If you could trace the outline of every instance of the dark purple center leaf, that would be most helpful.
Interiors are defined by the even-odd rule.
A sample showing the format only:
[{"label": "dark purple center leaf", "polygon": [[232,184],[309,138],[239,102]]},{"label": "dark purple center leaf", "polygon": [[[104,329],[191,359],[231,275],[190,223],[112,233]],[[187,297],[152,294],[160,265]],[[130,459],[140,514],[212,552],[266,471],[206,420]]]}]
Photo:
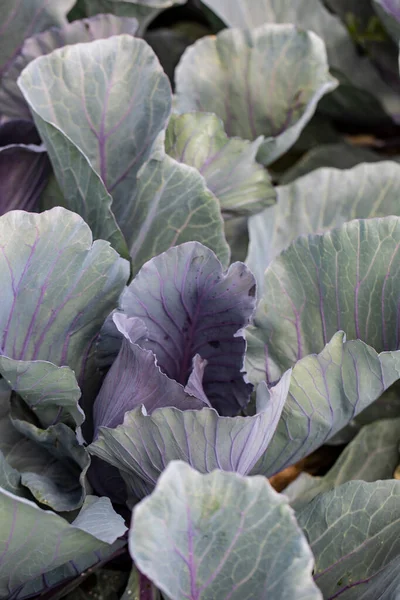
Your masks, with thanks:
[{"label": "dark purple center leaf", "polygon": [[100,426],[114,428],[123,423],[125,413],[141,405],[145,407],[147,413],[151,414],[155,409],[165,407],[175,407],[182,410],[189,409],[200,409],[208,405],[203,400],[190,396],[180,384],[167,377],[156,364],[156,356],[150,351],[137,346],[137,340],[142,337],[144,329],[143,323],[137,318],[130,318],[123,314],[117,314],[112,318],[120,333],[124,336],[121,348],[118,356],[107,375],[94,405],[95,436]]},{"label": "dark purple center leaf", "polygon": [[191,376],[193,359],[198,355],[207,362],[204,372],[203,383],[204,390],[210,402],[221,415],[234,416],[248,403],[252,387],[245,381],[243,369],[244,354],[246,345],[241,330],[248,325],[255,306],[255,281],[253,275],[243,263],[234,263],[225,274],[221,264],[211,250],[196,242],[190,242],[173,248],[147,262],[123,295],[121,306],[124,313],[131,317],[138,317],[144,322],[148,330],[148,338],[139,342],[140,346],[153,352],[162,371],[172,379],[185,386]]}]

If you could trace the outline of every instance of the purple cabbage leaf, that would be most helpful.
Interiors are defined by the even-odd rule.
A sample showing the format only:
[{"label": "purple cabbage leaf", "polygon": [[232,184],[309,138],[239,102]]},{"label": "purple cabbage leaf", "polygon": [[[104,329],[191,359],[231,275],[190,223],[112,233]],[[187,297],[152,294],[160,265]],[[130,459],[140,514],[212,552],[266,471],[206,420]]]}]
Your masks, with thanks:
[{"label": "purple cabbage leaf", "polygon": [[[344,170],[325,168],[305,175],[286,185],[278,186],[277,191],[278,200],[277,204],[250,218],[249,223],[249,249],[246,263],[256,276],[258,293],[261,298],[264,285],[264,273],[269,264],[284,250],[301,235],[316,233],[320,234],[337,227],[352,219],[383,217],[391,215],[400,215],[400,206],[398,200],[400,192],[400,166],[393,161],[381,161],[375,164],[359,164],[353,168]],[[343,155],[343,147],[339,152]]]},{"label": "purple cabbage leaf", "polygon": [[264,275],[264,291],[254,317],[254,324],[248,330],[247,368],[252,383],[267,379],[272,382],[299,360],[308,355],[321,352],[327,343],[338,330],[344,330],[348,340],[358,339],[387,356],[400,348],[398,314],[398,300],[400,296],[400,218],[395,216],[351,221],[327,233],[300,237],[269,265]]},{"label": "purple cabbage leaf", "polygon": [[[163,138],[171,107],[172,96],[170,84],[153,51],[143,40],[125,34],[110,38],[61,48],[30,63],[21,74],[18,83],[32,111],[36,125],[47,148],[61,192],[45,199],[45,207],[60,204],[79,213],[89,223],[95,238],[106,239],[125,257],[131,256],[133,275],[150,258],[177,244],[196,239],[212,248],[226,265],[229,259],[229,249],[223,233],[223,223],[217,199],[206,187],[204,179],[196,170],[165,156]],[[76,62],[82,65],[82,74],[77,77]],[[91,93],[95,81],[96,94]],[[83,75],[90,71],[90,78]]]},{"label": "purple cabbage leaf", "polygon": [[2,10],[2,19],[0,29],[0,83],[3,76],[8,70],[21,49],[25,38],[29,37],[36,33],[43,31],[51,27],[67,24],[66,15],[75,3],[76,0],[57,0],[57,2],[50,2],[46,0],[3,0],[1,8]]},{"label": "purple cabbage leaf", "polygon": [[89,42],[99,39],[104,39],[115,35],[126,34],[135,35],[138,25],[136,19],[118,18],[111,14],[102,14],[89,19],[84,19],[70,23],[66,23],[61,27],[53,27],[26,39],[20,50],[1,80],[0,85],[0,114],[13,118],[32,119],[32,114],[17,84],[17,80],[24,69],[29,63],[39,57],[44,56],[63,46]]},{"label": "purple cabbage leaf", "polygon": [[[32,377],[31,382],[37,377],[39,386],[43,384],[43,389],[30,390],[32,404],[41,403],[40,394],[46,395],[45,382],[40,382],[40,369],[44,369],[42,374],[54,367],[37,364],[37,361],[48,361],[57,366],[67,366],[75,372],[76,379],[82,390],[89,397],[98,390],[98,376],[94,353],[96,340],[105,318],[115,306],[129,276],[129,264],[123,259],[104,241],[93,241],[89,228],[79,216],[59,207],[40,214],[13,211],[0,218],[0,270],[2,279],[0,327],[1,335],[0,344],[2,356],[14,360],[3,365],[7,378],[13,386],[24,388],[24,377]],[[71,378],[70,383],[76,398],[77,391]],[[69,397],[68,404],[75,403],[74,397]],[[75,406],[75,420],[80,419]],[[40,410],[47,410],[46,401]],[[52,393],[57,391],[53,384]]]},{"label": "purple cabbage leaf", "polygon": [[400,562],[399,524],[400,520],[400,482],[395,480],[370,482],[350,481],[329,492],[320,495],[295,515],[307,538],[315,558],[314,579],[326,599],[331,600],[338,598],[342,600],[375,600],[379,597],[388,600],[397,596],[400,584],[398,573]]},{"label": "purple cabbage leaf", "polygon": [[112,555],[124,543],[116,540],[127,531],[123,520],[114,510],[108,498],[87,497],[81,511],[72,523],[51,511],[45,511],[32,502],[16,496],[5,490],[0,490],[0,528],[7,537],[7,543],[2,553],[2,561],[0,565],[0,597],[12,600],[23,600],[55,586],[64,580],[75,577],[90,567]]},{"label": "purple cabbage leaf", "polygon": [[[292,25],[273,25],[267,24],[247,31],[236,29],[223,30],[216,36],[204,37],[186,50],[176,70],[176,108],[179,113],[195,111],[214,113],[223,121],[226,133],[230,137],[236,136],[252,141],[263,135],[264,139],[257,153],[257,160],[268,166],[285,153],[297,140],[302,130],[312,117],[321,98],[337,86],[337,81],[330,76],[325,46],[322,40],[313,33],[301,31]],[[268,61],[264,59],[268,47]],[[278,68],[283,61],[286,68]]]},{"label": "purple cabbage leaf", "polygon": [[147,262],[123,294],[120,303],[121,311],[129,317],[136,317],[144,323],[148,333],[138,344],[142,347],[153,352],[162,371],[170,378],[185,386],[192,371],[192,365],[196,355],[207,361],[204,372],[203,385],[205,393],[213,407],[222,415],[234,416],[247,405],[252,388],[246,381],[243,369],[243,362],[246,345],[242,331],[249,323],[254,311],[256,290],[253,274],[241,263],[234,263],[225,274],[222,265],[211,250],[196,242],[190,242],[173,248]]},{"label": "purple cabbage leaf", "polygon": [[217,598],[228,600],[263,600],[268,597],[280,599],[322,600],[322,595],[312,577],[314,558],[305,538],[284,496],[277,494],[264,477],[244,478],[237,474],[218,471],[203,476],[183,462],[174,462],[169,465],[161,476],[154,493],[135,507],[129,537],[129,549],[138,568],[170,598],[177,600],[193,600]]},{"label": "purple cabbage leaf", "polygon": [[196,168],[204,177],[208,187],[218,199],[225,219],[240,216],[247,216],[260,211],[276,201],[276,193],[271,180],[267,172],[256,160],[257,152],[263,141],[262,135],[253,142],[236,138],[230,139],[226,135],[222,121],[214,114],[198,112],[171,116],[166,133],[166,152],[176,160]]}]

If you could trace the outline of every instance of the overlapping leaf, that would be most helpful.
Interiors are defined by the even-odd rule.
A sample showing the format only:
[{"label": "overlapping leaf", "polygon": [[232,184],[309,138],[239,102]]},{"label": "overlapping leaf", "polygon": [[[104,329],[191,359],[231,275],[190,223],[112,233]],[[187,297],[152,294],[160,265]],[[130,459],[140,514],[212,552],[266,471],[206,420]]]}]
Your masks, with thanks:
[{"label": "overlapping leaf", "polygon": [[77,518],[71,524],[61,517],[50,511],[44,511],[31,502],[17,497],[6,491],[0,489],[0,528],[2,535],[0,546],[2,561],[0,568],[0,595],[5,598],[19,600],[29,597],[57,584],[64,580],[77,575],[100,560],[103,555],[109,554],[113,544],[126,530],[123,519],[115,513],[108,499],[89,497]]},{"label": "overlapping leaf", "polygon": [[266,452],[254,469],[253,474],[261,473],[271,476],[307,456],[326,442],[350,422],[353,418],[381,396],[384,391],[400,378],[400,352],[384,352],[378,355],[374,349],[359,340],[345,342],[343,332],[338,332],[320,354],[307,356],[297,362],[292,371],[289,393],[275,434]]},{"label": "overlapping leaf", "polygon": [[[127,35],[122,35],[103,40],[97,40],[88,44],[78,44],[61,48],[27,66],[19,80],[20,87],[33,112],[36,124],[47,146],[60,183],[67,198],[74,196],[63,183],[64,176],[68,178],[68,184],[72,187],[71,176],[63,173],[63,157],[67,156],[76,181],[75,195],[79,197],[90,184],[91,174],[86,171],[93,169],[113,199],[112,210],[119,225],[124,233],[131,237],[131,232],[126,220],[131,211],[130,200],[138,172],[150,156],[154,142],[165,126],[171,108],[171,92],[169,83],[153,52],[145,42]],[[79,191],[81,178],[83,190]],[[90,71],[90,78],[84,75]]]},{"label": "overlapping leaf", "polygon": [[2,79],[0,89],[0,112],[9,117],[31,119],[32,115],[27,104],[22,95],[17,83],[17,79],[27,65],[33,60],[41,56],[46,55],[63,46],[92,41],[96,39],[106,38],[124,33],[134,35],[139,25],[135,19],[118,18],[110,14],[103,14],[92,18],[65,24],[59,28],[52,28],[28,38],[24,42],[19,53]]},{"label": "overlapping leaf", "polygon": [[191,396],[185,388],[162,373],[157,365],[155,356],[152,352],[139,347],[137,342],[142,333],[142,324],[137,318],[129,318],[122,314],[115,314],[114,321],[120,333],[124,336],[121,349],[109,371],[94,405],[94,418],[96,431],[100,425],[109,428],[114,428],[123,423],[125,413],[139,406],[145,405],[146,410],[150,415],[156,408],[174,406],[182,410],[189,409],[200,409],[210,404],[207,399],[205,403],[196,397]]},{"label": "overlapping leaf", "polygon": [[21,48],[25,38],[29,37],[35,33],[43,31],[51,27],[66,24],[66,15],[75,3],[75,0],[61,0],[49,3],[48,0],[3,0],[2,5],[2,21],[0,29],[1,44],[0,53],[0,77],[7,71],[13,60],[17,55]]},{"label": "overlapping leaf", "polygon": [[393,162],[386,161],[375,164],[363,164],[349,170],[341,171],[334,169],[321,169],[289,184],[278,188],[278,204],[249,219],[249,233],[250,237],[249,252],[246,262],[257,278],[259,295],[264,286],[264,272],[269,264],[300,235],[324,232],[339,226],[352,219],[377,217],[400,214],[399,196],[400,192],[400,166]]},{"label": "overlapping leaf", "polygon": [[396,350],[400,347],[400,329],[398,319],[398,303],[400,295],[400,217],[391,217],[352,221],[328,233],[299,238],[269,266],[265,273],[264,292],[248,337],[248,369],[253,381],[267,378],[272,381],[301,358],[309,354],[318,353],[338,330],[343,330],[349,339],[361,339],[377,351]]},{"label": "overlapping leaf", "polygon": [[212,193],[207,189],[203,178],[196,169],[179,163],[167,155],[161,160],[151,160],[142,169],[138,177],[135,191],[128,201],[130,208],[125,219],[127,233],[126,237],[132,262],[132,271],[135,275],[142,266],[154,256],[158,255],[177,245],[194,240],[201,242],[214,251],[224,266],[229,264],[229,249],[223,233],[223,222],[218,201]]},{"label": "overlapping leaf", "polygon": [[212,112],[222,119],[227,135],[254,140],[261,135],[266,138],[258,152],[258,159],[265,164],[270,164],[292,146],[313,114],[320,99],[336,87],[336,82],[329,74],[325,47],[321,39],[314,34],[300,31],[293,25],[265,25],[246,32],[236,29],[223,31],[215,37],[204,37],[186,51],[176,71],[177,110],[181,112],[200,111]]},{"label": "overlapping leaf", "polygon": [[104,241],[93,242],[89,228],[80,217],[61,208],[55,208],[39,215],[17,211],[9,213],[0,218],[0,269],[2,282],[1,295],[2,310],[0,315],[1,347],[3,355],[18,361],[49,360],[58,366],[67,365],[74,371],[79,382],[85,374],[85,386],[91,386],[96,367],[93,361],[94,343],[104,319],[114,307],[129,276],[129,265]]},{"label": "overlapping leaf", "polygon": [[400,434],[400,419],[389,419],[375,422],[362,428],[357,435],[344,450],[335,464],[324,477],[312,477],[303,472],[284,492],[289,498],[292,507],[298,510],[304,507],[319,494],[329,491],[351,480],[360,480],[368,482],[379,480],[392,479],[400,458],[399,450]]},{"label": "overlapping leaf", "polygon": [[398,569],[400,562],[400,546],[399,539],[400,517],[399,507],[400,481],[381,481],[370,483],[351,481],[317,498],[301,511],[296,516],[308,539],[315,558],[314,579],[325,598],[340,598],[344,600],[374,600],[379,597],[386,599],[395,598],[399,588]]},{"label": "overlapping leaf", "polygon": [[[357,120],[366,123],[385,121],[383,110],[371,95],[376,95],[390,113],[398,115],[399,109],[398,93],[385,84],[367,56],[360,54],[346,27],[339,18],[332,14],[326,7],[327,2],[316,0],[259,0],[255,3],[251,0],[204,0],[204,4],[213,10],[228,26],[254,28],[263,23],[294,23],[300,28],[313,31],[323,39],[326,45],[330,65],[339,76],[343,72],[348,83],[340,87],[329,99],[329,105],[323,100],[324,107],[340,119]],[[369,7],[369,2],[357,2],[358,8]],[[343,3],[345,13],[349,13],[349,1]]]},{"label": "overlapping leaf", "polygon": [[256,162],[256,156],[262,141],[262,137],[251,143],[236,138],[230,139],[226,136],[221,120],[214,115],[206,113],[191,113],[182,115],[172,115],[166,133],[166,152],[175,159],[196,168],[204,177],[208,187],[219,199],[223,213],[225,217],[246,215],[256,213],[275,201],[276,197],[275,191],[266,170]]},{"label": "overlapping leaf", "polygon": [[141,497],[153,488],[158,478],[168,463],[174,460],[183,460],[202,473],[208,473],[216,469],[236,472],[244,475],[249,473],[266,450],[277,426],[288,392],[291,372],[287,372],[275,388],[268,389],[264,382],[257,388],[257,414],[252,417],[220,417],[214,409],[190,410],[183,411],[173,408],[157,409],[150,415],[140,408],[125,414],[124,424],[114,429],[100,428],[98,439],[89,448],[91,453],[119,469],[131,493],[135,496]]},{"label": "overlapping leaf", "polygon": [[243,478],[235,474],[217,472],[204,476],[182,463],[175,462],[166,469],[152,495],[135,508],[129,542],[131,554],[139,568],[172,600],[210,600],[217,597],[235,600],[261,600],[268,595],[284,600],[295,598],[307,600],[323,598],[311,576],[313,557],[288,505],[283,496],[278,495],[264,478]]},{"label": "overlapping leaf", "polygon": [[255,283],[252,273],[241,263],[234,263],[225,274],[222,266],[212,251],[197,242],[190,242],[176,247],[146,263],[124,294],[121,301],[121,308],[127,316],[141,318],[148,331],[147,339],[138,342],[142,347],[153,352],[162,371],[171,378],[183,385],[187,384],[192,368],[192,362],[196,355],[207,361],[203,381],[204,390],[211,403],[223,415],[234,415],[247,404],[251,389],[244,379],[243,367],[245,340],[239,331],[248,325],[255,306]]}]

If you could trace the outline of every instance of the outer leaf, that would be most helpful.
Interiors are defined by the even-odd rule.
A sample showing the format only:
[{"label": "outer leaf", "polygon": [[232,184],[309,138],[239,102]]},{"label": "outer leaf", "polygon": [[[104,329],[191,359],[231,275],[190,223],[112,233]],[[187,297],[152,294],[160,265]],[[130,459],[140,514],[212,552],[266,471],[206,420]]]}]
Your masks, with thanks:
[{"label": "outer leaf", "polygon": [[140,497],[151,490],[168,463],[174,460],[183,460],[202,473],[208,473],[216,469],[235,472],[245,475],[251,471],[259,459],[265,452],[277,426],[288,392],[291,372],[287,372],[275,388],[268,389],[264,382],[257,389],[257,415],[252,417],[220,417],[214,409],[205,408],[200,411],[185,410],[181,411],[174,408],[158,409],[149,417],[144,410],[139,409],[126,413],[123,425],[114,429],[100,428],[99,437],[89,448],[90,452],[119,469],[132,494]]},{"label": "outer leaf", "polygon": [[[317,498],[297,515],[298,522],[305,532],[316,560],[314,579],[326,598],[340,598],[344,600],[375,600],[379,597],[388,600],[396,597],[397,593],[393,595],[393,586],[398,590],[399,582],[397,575],[399,563],[400,545],[399,541],[400,515],[399,509],[400,481],[381,481],[370,483],[355,481],[343,485],[336,489]],[[392,594],[386,594],[388,588],[392,590]]]},{"label": "outer leaf", "polygon": [[135,330],[139,327],[139,336],[141,324],[139,320],[134,318],[129,318],[122,314],[115,314],[114,321],[118,329],[124,336],[121,349],[109,371],[94,405],[94,413],[95,431],[100,426],[114,428],[123,423],[126,412],[143,405],[148,413],[152,413],[156,408],[173,406],[182,410],[189,409],[200,409],[208,404],[188,394],[182,386],[162,373],[157,365],[155,355],[150,351],[140,348],[136,343]]},{"label": "outer leaf", "polygon": [[[5,598],[25,598],[34,590],[38,593],[45,588],[58,583],[63,579],[76,575],[99,560],[94,553],[106,550],[126,529],[122,518],[113,511],[110,501],[106,498],[88,498],[79,516],[72,524],[50,511],[41,510],[31,502],[17,497],[1,489],[0,494],[0,528],[2,532],[1,550],[2,554],[2,562],[0,566],[0,595]],[[64,568],[57,571],[57,567]]]},{"label": "outer leaf", "polygon": [[312,478],[305,485],[305,489],[297,495],[295,488],[297,480],[286,489],[284,493],[288,496],[292,506],[296,511],[305,506],[319,494],[330,491],[351,480],[360,480],[370,482],[378,480],[392,479],[396,468],[400,461],[399,449],[400,435],[400,419],[389,419],[375,422],[362,428],[361,430],[345,449],[335,464],[325,476]]},{"label": "outer leaf", "polygon": [[58,367],[49,362],[41,361],[17,361],[4,356],[0,356],[0,373],[12,389],[20,395],[39,419],[40,423],[45,427],[61,422],[71,423],[73,425],[81,425],[84,420],[84,414],[78,403],[81,393],[73,371],[67,367]]},{"label": "outer leaf", "polygon": [[168,467],[151,496],[135,507],[129,542],[130,551],[138,567],[172,600],[205,600],[217,598],[236,600],[260,600],[269,595],[279,600],[297,598],[318,599],[322,597],[311,576],[313,557],[284,498],[275,492],[264,478],[243,478],[237,475],[218,472],[203,476],[183,463],[175,462]]},{"label": "outer leaf", "polygon": [[352,221],[333,231],[320,236],[314,235],[299,238],[269,266],[265,274],[264,284],[266,290],[260,303],[248,339],[249,343],[248,356],[253,379],[264,378],[267,370],[267,377],[272,381],[302,357],[322,350],[328,340],[340,329],[345,331],[349,339],[361,339],[379,352],[383,350],[395,350],[399,348],[398,300],[400,296],[400,218],[391,216],[386,218]]},{"label": "outer leaf", "polygon": [[3,354],[16,360],[50,360],[57,365],[67,365],[74,370],[79,383],[85,372],[85,385],[90,387],[96,370],[93,353],[95,341],[101,326],[108,313],[113,309],[129,275],[129,265],[104,241],[92,242],[90,230],[80,217],[61,208],[57,208],[38,215],[15,211],[0,218],[0,272],[2,281],[0,326],[1,336],[0,343]]},{"label": "outer leaf", "polygon": [[320,354],[307,356],[298,362],[293,369],[288,398],[286,402],[275,434],[265,454],[253,470],[254,474],[262,473],[269,477],[304,458],[331,438],[353,419],[359,413],[381,396],[384,391],[400,378],[400,352],[384,352],[378,355],[374,349],[359,341],[344,342],[344,333],[338,332]]},{"label": "outer leaf", "polygon": [[[230,27],[254,28],[264,23],[293,23],[302,29],[311,30],[321,37],[325,42],[330,66],[336,71],[345,74],[352,87],[345,89],[341,86],[328,100],[335,98],[335,109],[341,119],[345,118],[344,111],[356,119],[361,119],[357,112],[363,112],[362,118],[376,119],[382,120],[383,115],[379,105],[374,106],[366,91],[378,96],[388,110],[395,114],[399,110],[398,95],[383,82],[367,56],[361,56],[345,25],[325,7],[326,2],[318,0],[259,0],[255,3],[251,0],[204,0],[204,4],[209,7]],[[357,5],[369,6],[369,2],[357,2]],[[344,3],[348,10],[349,0]],[[361,89],[355,90],[354,86]]]},{"label": "outer leaf", "polygon": [[138,341],[141,346],[153,352],[162,371],[182,385],[186,385],[192,368],[192,361],[197,354],[207,362],[203,380],[204,390],[211,403],[221,414],[234,415],[247,404],[252,387],[244,381],[243,367],[245,340],[239,333],[249,322],[255,306],[255,285],[253,275],[242,263],[234,263],[225,274],[220,263],[212,251],[197,242],[191,242],[175,247],[146,263],[124,294],[121,303],[121,308],[128,316],[141,318],[148,330],[147,340]]},{"label": "outer leaf", "polygon": [[58,511],[72,511],[81,507],[86,495],[85,477],[90,463],[90,459],[84,447],[78,444],[75,433],[62,423],[44,430],[40,429],[31,423],[21,420],[18,415],[12,414],[11,421],[5,419],[2,421],[3,437],[1,447],[8,464],[21,474],[21,485],[28,489],[37,502]]},{"label": "outer leaf", "polygon": [[400,214],[399,196],[400,192],[400,165],[390,161],[374,164],[363,164],[345,171],[333,169],[321,169],[302,178],[289,185],[278,188],[278,204],[249,219],[250,242],[247,263],[256,276],[260,295],[264,285],[264,272],[269,264],[300,235],[323,232],[339,226],[352,219],[375,217]]},{"label": "outer leaf", "polygon": [[[88,44],[77,44],[59,49],[29,64],[19,79],[19,85],[34,114],[35,121],[41,134],[51,150],[52,159],[56,156],[60,162],[63,153],[71,151],[71,142],[76,148],[78,156],[70,161],[79,188],[81,176],[85,185],[90,176],[86,171],[92,166],[113,198],[112,210],[124,234],[131,236],[130,223],[126,220],[133,208],[129,201],[141,166],[149,159],[155,139],[164,128],[171,109],[171,91],[168,79],[162,70],[154,53],[145,42],[127,35],[121,35],[104,40],[98,40]],[[54,142],[49,135],[53,129],[64,136],[56,135]],[[92,73],[90,78],[83,76],[88,72]],[[84,157],[90,163],[85,165]]]},{"label": "outer leaf", "polygon": [[257,212],[276,201],[276,193],[266,170],[256,162],[256,156],[262,141],[262,137],[252,143],[238,139],[229,139],[225,133],[223,124],[216,115],[204,113],[191,113],[183,115],[172,115],[168,127],[166,135],[166,150],[168,154],[177,160],[198,169],[205,179],[208,187],[219,199],[224,217],[249,215]]},{"label": "outer leaf", "polygon": [[[203,38],[186,51],[176,71],[177,108],[179,112],[200,111],[214,112],[223,121],[227,135],[254,140],[261,135],[266,138],[258,152],[258,159],[265,164],[270,164],[289,149],[295,143],[304,127],[311,118],[321,97],[336,87],[336,81],[330,77],[324,44],[316,35],[302,31],[291,25],[265,25],[245,32],[238,29],[223,31],[216,36]],[[285,64],[285,68],[280,68],[280,64]],[[265,89],[270,90],[266,96]]]},{"label": "outer leaf", "polygon": [[177,245],[194,240],[201,242],[213,250],[225,267],[229,264],[229,249],[224,236],[219,203],[215,197],[206,187],[203,177],[193,168],[179,163],[166,155],[162,160],[151,160],[144,166],[139,175],[136,189],[128,202],[130,209],[126,216],[127,240],[132,261],[132,270],[135,275],[146,261]]},{"label": "outer leaf", "polygon": [[55,3],[48,0],[3,0],[2,5],[2,23],[0,29],[1,44],[0,55],[0,77],[5,73],[20,50],[22,46],[24,39],[37,32],[43,31],[53,26],[61,25],[67,22],[65,16],[75,3],[75,0],[60,0]]},{"label": "outer leaf", "polygon": [[0,94],[0,109],[2,114],[11,117],[20,117],[28,119],[32,118],[29,108],[25,101],[17,84],[17,79],[27,65],[33,60],[43,55],[47,55],[58,48],[68,45],[91,41],[125,33],[134,35],[139,25],[135,19],[124,19],[115,17],[111,15],[99,15],[93,18],[69,23],[60,28],[53,28],[28,38],[23,44],[20,51],[1,81]]}]

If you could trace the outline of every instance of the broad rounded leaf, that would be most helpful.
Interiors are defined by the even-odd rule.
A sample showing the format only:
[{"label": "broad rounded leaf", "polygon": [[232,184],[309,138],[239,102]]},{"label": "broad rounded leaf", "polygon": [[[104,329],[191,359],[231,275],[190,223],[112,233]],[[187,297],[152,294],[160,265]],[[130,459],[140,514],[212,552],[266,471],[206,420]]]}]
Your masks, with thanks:
[{"label": "broad rounded leaf", "polygon": [[276,193],[266,170],[256,162],[256,156],[262,141],[261,137],[252,143],[236,138],[229,139],[224,130],[223,123],[216,115],[205,113],[190,113],[182,115],[172,115],[166,133],[166,151],[174,159],[194,167],[203,175],[209,188],[219,200],[225,217],[249,215],[258,212],[276,201]]},{"label": "broad rounded leaf", "polygon": [[1,287],[0,343],[2,354],[12,359],[25,361],[48,360],[59,366],[68,366],[74,370],[79,384],[85,371],[85,386],[91,386],[96,369],[94,362],[94,342],[107,315],[115,306],[129,275],[129,265],[105,242],[100,240],[93,243],[90,229],[79,216],[62,208],[56,208],[38,215],[15,210],[0,218],[0,240],[1,246],[0,261]]},{"label": "broad rounded leaf", "polygon": [[264,272],[268,265],[299,236],[312,233],[321,233],[339,226],[352,219],[386,216],[400,214],[400,166],[393,162],[386,161],[375,164],[362,164],[352,169],[342,171],[335,169],[320,169],[288,185],[278,187],[278,204],[249,219],[249,233],[250,237],[249,252],[246,262],[257,278],[259,296],[264,286]]},{"label": "broad rounded leaf", "polygon": [[190,410],[181,411],[174,408],[158,409],[148,416],[145,410],[139,409],[126,413],[123,425],[114,429],[100,428],[98,439],[89,448],[91,453],[119,469],[131,493],[139,497],[151,490],[168,463],[174,460],[183,460],[202,473],[208,473],[216,469],[236,472],[243,475],[249,474],[266,450],[278,424],[287,397],[290,381],[290,372],[287,372],[275,388],[268,389],[264,382],[257,389],[257,414],[252,417],[220,417],[214,409]]},{"label": "broad rounded leaf", "polygon": [[[330,66],[336,71],[345,74],[352,86],[342,86],[332,95],[333,105],[340,120],[350,114],[352,120],[362,118],[364,123],[369,123],[371,119],[385,118],[382,109],[372,96],[366,93],[377,95],[386,108],[395,114],[399,112],[398,93],[394,93],[383,81],[365,53],[361,53],[349,34],[348,30],[338,17],[326,8],[327,1],[316,0],[229,0],[201,0],[211,9],[230,27],[255,28],[264,23],[294,23],[299,28],[313,31],[325,41]],[[349,13],[349,1],[345,0],[343,4],[345,11]],[[370,2],[360,2],[356,0],[358,6],[369,6]]]},{"label": "broad rounded leaf", "polygon": [[75,3],[76,0],[57,0],[57,2],[50,2],[46,0],[3,0],[1,7],[2,22],[0,28],[1,47],[0,50],[0,77],[6,72],[21,49],[24,39],[29,37],[33,34],[47,29],[54,26],[66,24],[66,15]]},{"label": "broad rounded leaf", "polygon": [[50,511],[44,511],[31,502],[15,496],[4,490],[0,490],[0,528],[1,534],[0,551],[2,558],[0,569],[0,596],[4,598],[15,598],[19,600],[29,596],[33,592],[37,594],[46,588],[72,576],[76,576],[85,569],[98,562],[100,554],[126,532],[123,519],[115,513],[108,498],[88,498],[78,517],[72,524]]},{"label": "broad rounded leaf", "polygon": [[313,556],[284,497],[275,492],[264,478],[244,478],[234,474],[216,472],[203,476],[183,463],[175,462],[168,467],[151,496],[135,507],[129,541],[130,552],[136,564],[171,600],[212,600],[216,598],[235,600],[260,600],[270,596],[277,600],[308,599],[322,599],[321,594],[312,579]]},{"label": "broad rounded leaf", "polygon": [[324,598],[340,598],[344,600],[370,600],[394,598],[398,595],[384,595],[386,590],[391,587],[395,579],[397,590],[399,585],[397,574],[400,562],[400,481],[381,481],[370,483],[351,481],[317,498],[297,514],[297,519],[308,539],[315,558],[314,579],[323,593]]},{"label": "broad rounded leaf", "polygon": [[296,493],[297,480],[283,491],[289,498],[291,505],[296,511],[305,506],[319,494],[329,491],[351,480],[360,480],[368,482],[379,480],[392,479],[396,468],[400,461],[399,445],[400,439],[400,419],[389,419],[375,422],[362,428],[355,438],[348,444],[334,465],[324,477],[312,477],[308,476],[309,480],[304,482],[304,487],[300,493]]},{"label": "broad rounded leaf", "polygon": [[[171,109],[171,90],[169,82],[152,50],[144,41],[128,35],[121,35],[84,44],[77,44],[59,49],[30,63],[19,78],[19,85],[32,110],[38,128],[50,151],[52,159],[68,151],[71,145],[75,146],[82,160],[71,161],[71,168],[76,179],[76,187],[79,191],[81,176],[87,187],[87,169],[92,168],[100,178],[106,189],[113,196],[112,211],[123,233],[131,237],[130,222],[126,219],[133,209],[130,202],[137,175],[143,164],[149,159],[156,138],[165,127]],[[59,135],[51,136],[53,128]],[[57,173],[62,187],[62,179]]]},{"label": "broad rounded leaf", "polygon": [[213,194],[207,189],[203,178],[196,169],[179,163],[167,155],[161,160],[150,160],[142,169],[138,177],[135,192],[126,199],[130,209],[125,216],[126,237],[132,262],[132,271],[135,275],[146,261],[177,245],[194,240],[199,241],[214,251],[224,266],[228,266],[230,252],[224,235],[219,203]]},{"label": "broad rounded leaf", "polygon": [[135,19],[127,19],[119,18],[109,15],[99,15],[90,19],[84,19],[66,24],[59,28],[52,28],[28,38],[23,44],[19,53],[2,79],[0,89],[0,112],[9,117],[19,117],[28,119],[32,118],[30,110],[17,85],[17,79],[27,65],[33,60],[41,56],[46,55],[60,47],[109,37],[126,33],[134,35],[139,25]]},{"label": "broad rounded leaf", "polygon": [[378,355],[375,350],[359,340],[346,342],[342,332],[338,332],[320,354],[307,356],[297,362],[292,371],[289,393],[276,431],[267,451],[254,469],[253,474],[261,473],[271,476],[307,456],[331,438],[344,427],[358,414],[381,396],[384,391],[400,378],[400,352],[384,352]]},{"label": "broad rounded leaf", "polygon": [[245,348],[245,340],[240,331],[249,324],[255,305],[255,284],[253,274],[241,263],[234,263],[225,274],[222,265],[211,250],[196,242],[190,242],[173,248],[147,262],[125,292],[121,300],[121,310],[130,317],[137,317],[143,321],[148,331],[147,339],[137,343],[141,346],[153,352],[162,371],[182,385],[186,385],[192,368],[192,361],[197,354],[207,362],[203,380],[204,390],[211,403],[221,414],[234,415],[247,404],[252,387],[244,379],[243,365]]},{"label": "broad rounded leaf", "polygon": [[176,71],[177,110],[181,112],[200,111],[212,112],[222,119],[228,137],[236,136],[253,141],[262,135],[266,138],[258,152],[258,159],[265,164],[270,164],[289,149],[295,143],[304,127],[312,116],[321,97],[336,87],[336,80],[330,77],[325,47],[321,39],[314,34],[302,31],[291,25],[266,25],[247,31],[236,29],[223,31],[216,36],[202,38],[186,51]]},{"label": "broad rounded leaf", "polygon": [[248,331],[248,362],[252,380],[264,379],[266,371],[269,381],[275,381],[282,372],[306,355],[320,352],[337,330],[343,330],[349,339],[360,339],[379,352],[387,350],[397,350],[400,346],[400,329],[398,319],[398,305],[400,294],[400,217],[391,217],[352,221],[328,233],[299,238],[268,267],[265,273],[264,286],[265,291],[254,318],[254,325]]}]

